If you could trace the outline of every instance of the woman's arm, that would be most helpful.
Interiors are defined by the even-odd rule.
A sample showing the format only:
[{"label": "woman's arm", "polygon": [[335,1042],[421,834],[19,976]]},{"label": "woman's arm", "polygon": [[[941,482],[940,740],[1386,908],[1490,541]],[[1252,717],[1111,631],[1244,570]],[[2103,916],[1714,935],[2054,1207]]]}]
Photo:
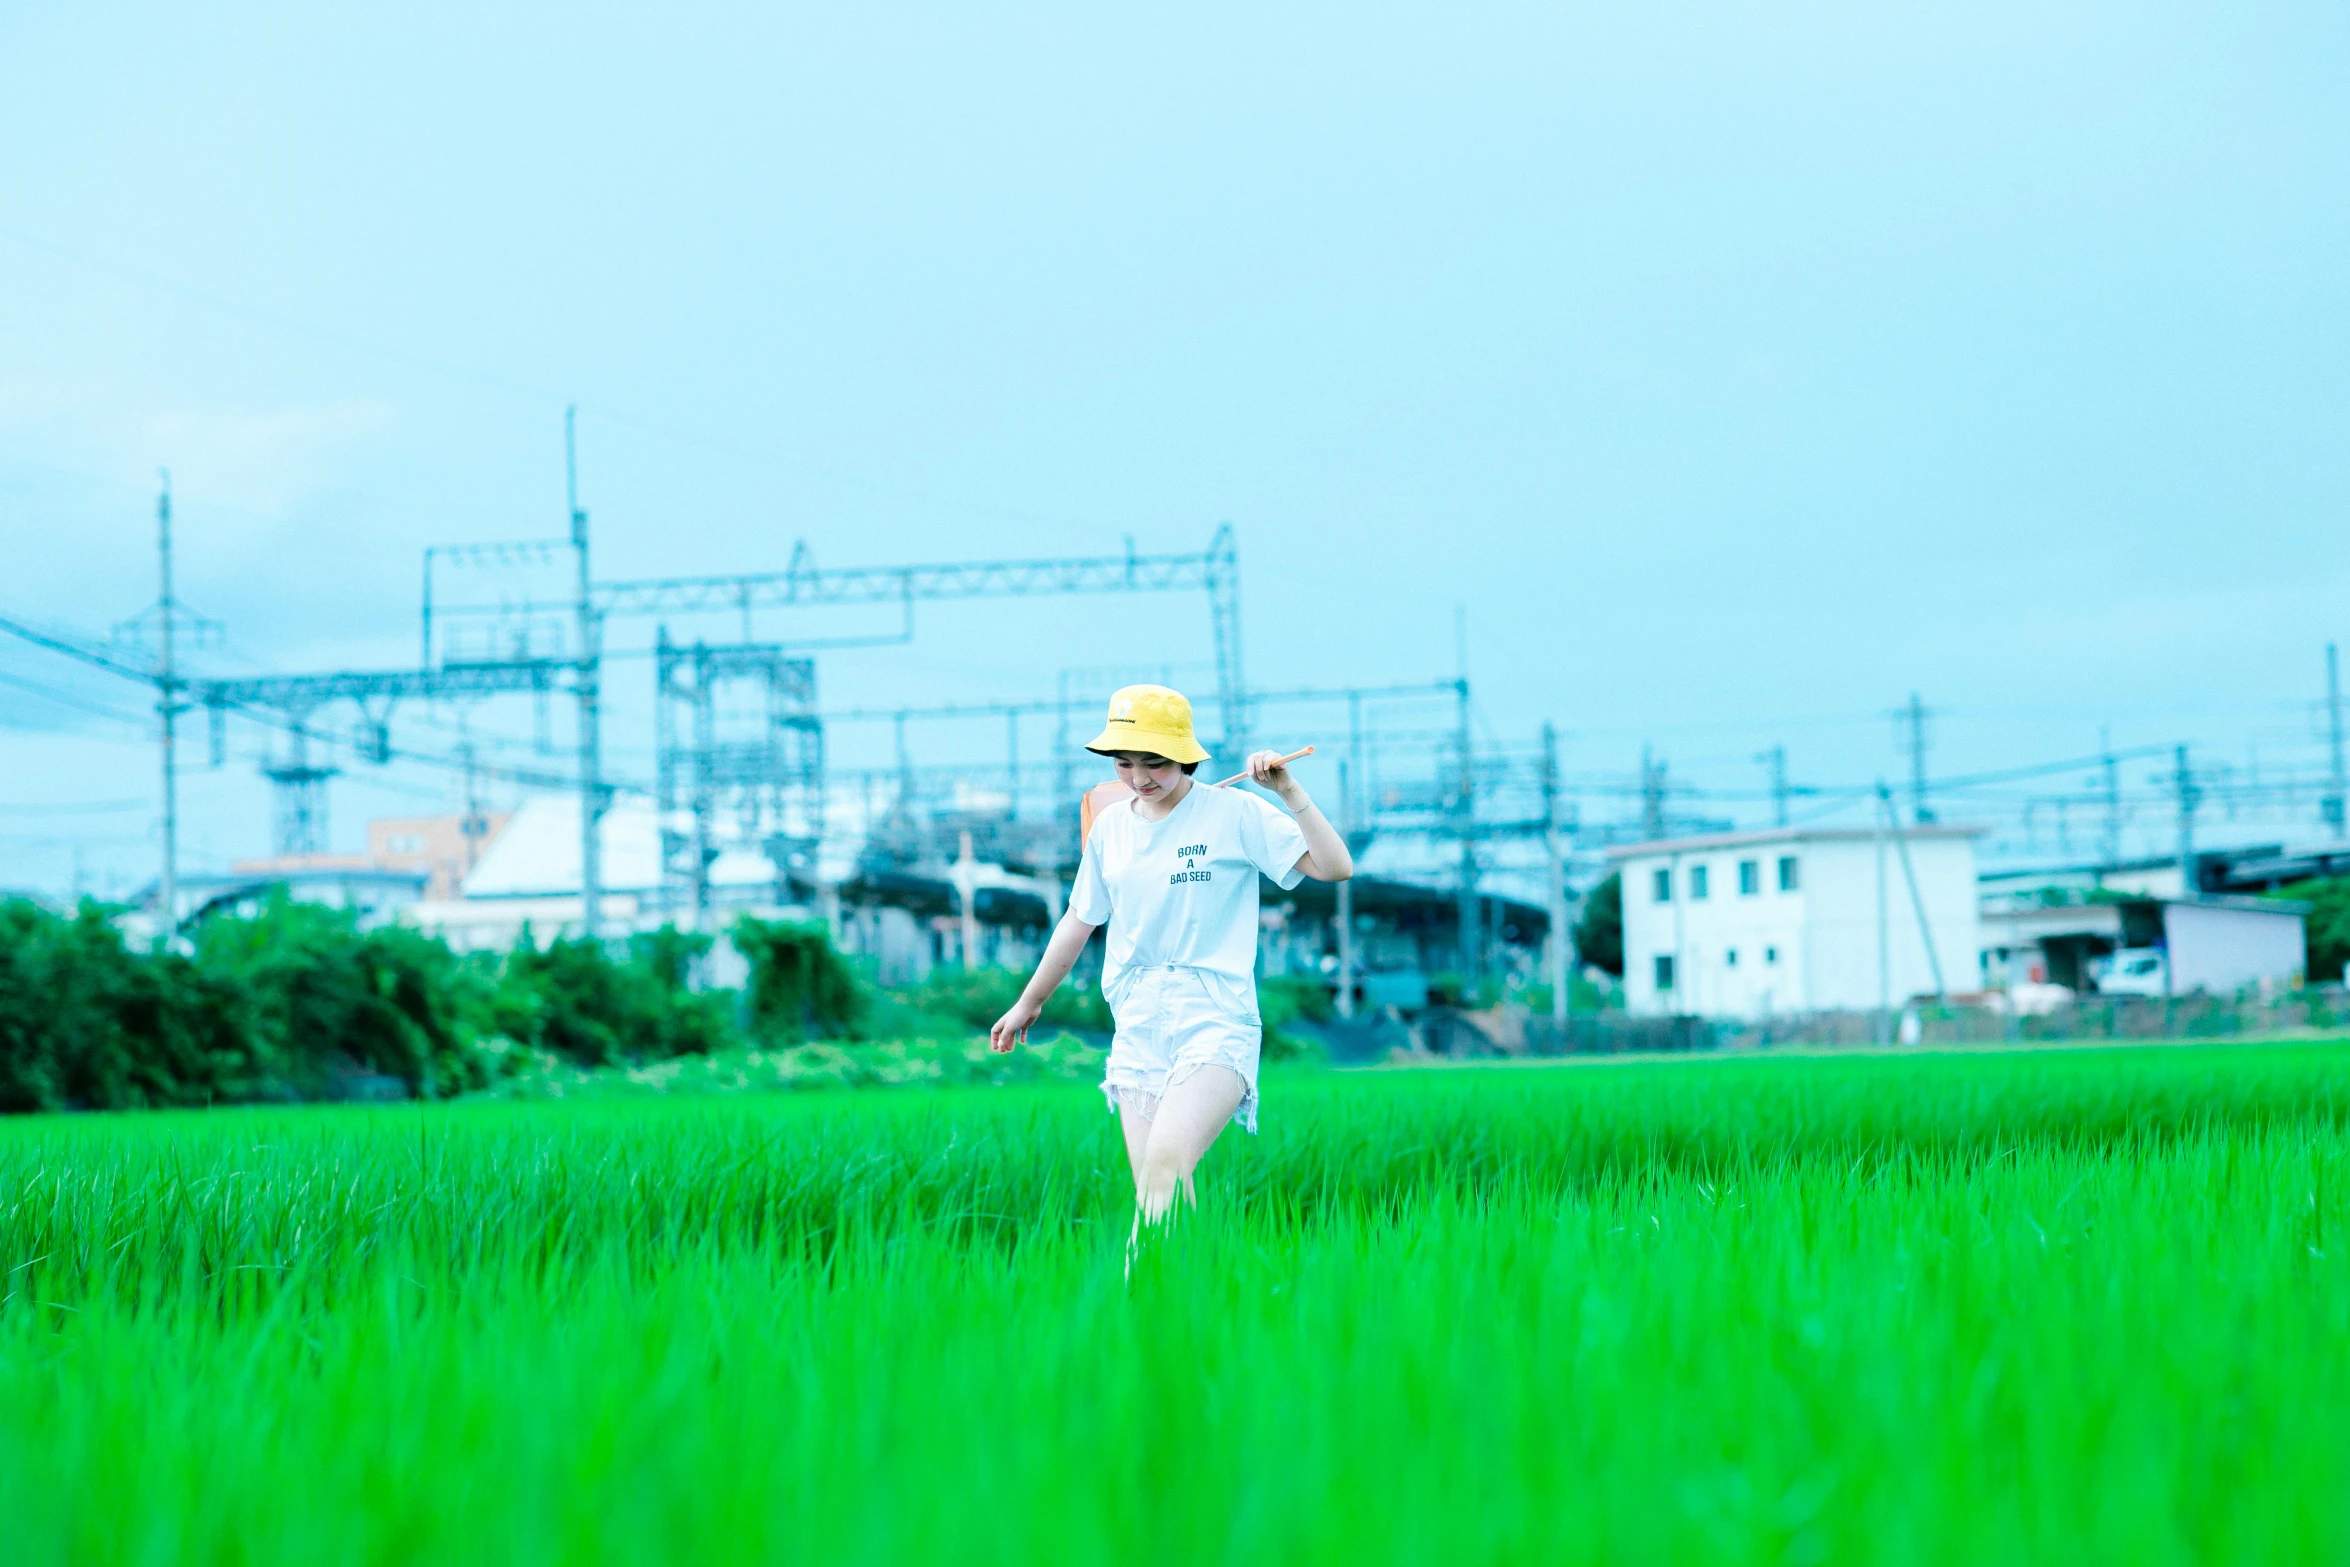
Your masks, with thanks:
[{"label": "woman's arm", "polygon": [[1292,813],[1309,848],[1297,863],[1306,875],[1322,882],[1345,881],[1355,873],[1352,857],[1344,841],[1287,767],[1279,766],[1280,754],[1269,750],[1252,753],[1249,763],[1252,780],[1273,790]]},{"label": "woman's arm", "polygon": [[1016,1002],[991,1028],[990,1045],[994,1052],[1007,1053],[1024,1040],[1027,1032],[1040,1015],[1045,1002],[1066,977],[1098,927],[1066,913],[1050,937],[1035,972]]}]

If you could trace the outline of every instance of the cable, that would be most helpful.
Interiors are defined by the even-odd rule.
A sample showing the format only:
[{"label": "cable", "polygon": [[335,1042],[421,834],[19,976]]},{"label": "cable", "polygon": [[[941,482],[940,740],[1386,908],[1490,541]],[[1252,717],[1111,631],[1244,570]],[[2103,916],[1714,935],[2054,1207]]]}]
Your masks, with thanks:
[{"label": "cable", "polygon": [[53,816],[109,813],[130,810],[151,808],[153,802],[143,799],[85,802],[35,803],[0,803],[0,815],[27,816]]},{"label": "cable", "polygon": [[84,700],[70,693],[0,671],[0,683],[90,715],[131,726],[139,726],[144,722],[140,718]]},{"label": "cable", "polygon": [[[470,771],[480,777],[566,791],[577,791],[579,780],[563,775],[501,767],[496,764],[387,745],[383,759],[407,761],[460,773]],[[160,683],[155,671],[137,668],[65,635],[46,632],[12,618],[0,615],[0,631],[125,678],[153,686]],[[282,733],[316,737],[309,727],[258,703],[236,701],[220,704],[223,709],[237,711],[242,717]],[[646,791],[639,781],[606,780],[606,788],[616,793]],[[173,684],[184,689],[199,682],[174,679]]]}]

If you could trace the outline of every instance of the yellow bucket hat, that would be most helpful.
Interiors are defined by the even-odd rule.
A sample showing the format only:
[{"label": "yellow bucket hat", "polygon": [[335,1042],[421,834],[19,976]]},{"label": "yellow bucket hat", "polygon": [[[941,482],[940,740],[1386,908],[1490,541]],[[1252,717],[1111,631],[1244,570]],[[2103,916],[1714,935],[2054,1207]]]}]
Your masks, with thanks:
[{"label": "yellow bucket hat", "polygon": [[1105,730],[1087,745],[1086,749],[1106,756],[1121,751],[1154,754],[1179,763],[1199,763],[1209,756],[1194,737],[1192,710],[1187,698],[1166,687],[1145,684],[1123,687],[1110,698]]}]

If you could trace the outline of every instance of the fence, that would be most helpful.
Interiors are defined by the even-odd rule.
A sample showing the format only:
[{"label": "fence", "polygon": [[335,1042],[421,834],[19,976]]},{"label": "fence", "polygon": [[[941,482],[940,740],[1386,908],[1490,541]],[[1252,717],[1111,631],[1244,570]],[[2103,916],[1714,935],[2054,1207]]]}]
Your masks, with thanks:
[{"label": "fence", "polygon": [[1858,1048],[1890,1043],[1922,1047],[2269,1036],[2350,1028],[2350,998],[2338,984],[2265,996],[2086,999],[2033,1015],[1987,1006],[1918,1004],[1890,1017],[1873,1010],[1813,1013],[1756,1020],[1720,1020],[1691,1017],[1635,1017],[1612,1013],[1573,1017],[1562,1026],[1547,1017],[1526,1017],[1497,1028],[1487,1014],[1424,1018],[1419,1029],[1421,1048],[1440,1054],[1524,1054],[1542,1056],[1794,1048]]}]

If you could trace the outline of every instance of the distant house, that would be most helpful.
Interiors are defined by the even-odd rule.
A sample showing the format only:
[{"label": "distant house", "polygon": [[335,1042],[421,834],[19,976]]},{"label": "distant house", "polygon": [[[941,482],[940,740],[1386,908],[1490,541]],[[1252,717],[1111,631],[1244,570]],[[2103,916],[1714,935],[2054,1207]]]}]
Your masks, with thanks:
[{"label": "distant house", "polygon": [[368,824],[369,859],[383,870],[427,871],[426,899],[445,899],[458,896],[461,885],[513,818],[509,812],[376,819]]},{"label": "distant house", "polygon": [[1974,988],[1979,946],[1974,828],[1928,825],[1881,834],[1865,829],[1783,829],[1682,838],[1629,845],[1610,853],[1621,875],[1626,1007],[1634,1014],[1752,1018],[1809,1011],[1870,1008],[1924,994]]},{"label": "distant house", "polygon": [[[177,905],[174,924],[183,927],[211,915],[249,915],[259,911],[273,895],[281,894],[295,902],[322,905],[354,912],[363,925],[387,922],[420,899],[430,876],[425,870],[386,869],[359,857],[308,857],[238,863],[226,874],[185,873],[176,881]],[[140,897],[151,917],[155,894],[151,885]]]},{"label": "distant house", "polygon": [[[582,917],[580,815],[576,796],[551,794],[528,798],[480,854],[450,896],[428,899],[409,911],[405,918],[461,949],[503,949],[514,945],[527,927],[539,941],[578,928]],[[614,803],[600,822],[603,915],[621,927],[634,924],[640,902],[660,886],[658,823],[649,805],[623,799]]]},{"label": "distant house", "polygon": [[2084,994],[2098,989],[2116,952],[2162,953],[2161,984],[2138,988],[2156,993],[2227,995],[2256,985],[2299,983],[2306,963],[2306,905],[2284,899],[2213,894],[2151,896],[2100,888],[2087,891],[2065,886],[2001,886],[1988,882],[1983,904],[1981,967],[1986,988],[2009,989],[2028,984],[2055,984]]}]

